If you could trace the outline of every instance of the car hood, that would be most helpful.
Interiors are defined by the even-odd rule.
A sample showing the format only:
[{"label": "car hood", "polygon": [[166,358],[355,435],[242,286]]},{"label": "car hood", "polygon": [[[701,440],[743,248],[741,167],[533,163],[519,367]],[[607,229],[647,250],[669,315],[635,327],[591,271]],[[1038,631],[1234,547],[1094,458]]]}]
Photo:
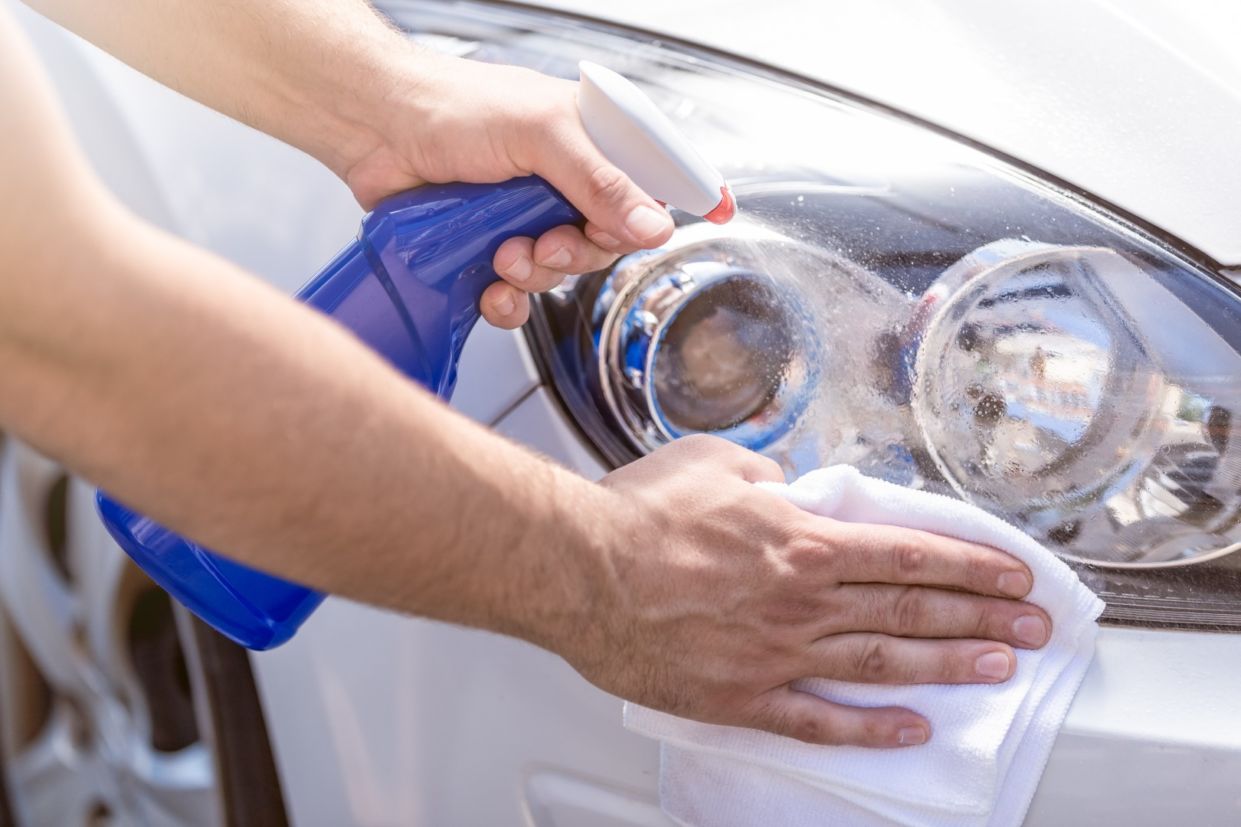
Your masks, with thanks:
[{"label": "car hood", "polygon": [[1241,50],[1234,48],[1241,31],[1241,4],[1225,2],[1186,4],[1172,0],[1050,0],[1039,3],[997,3],[992,0],[869,0],[865,3],[731,0],[630,0],[606,5],[582,0],[537,0],[530,4],[608,19],[712,47],[795,72],[916,115],[1024,161],[1135,214],[1225,264],[1241,264]]}]

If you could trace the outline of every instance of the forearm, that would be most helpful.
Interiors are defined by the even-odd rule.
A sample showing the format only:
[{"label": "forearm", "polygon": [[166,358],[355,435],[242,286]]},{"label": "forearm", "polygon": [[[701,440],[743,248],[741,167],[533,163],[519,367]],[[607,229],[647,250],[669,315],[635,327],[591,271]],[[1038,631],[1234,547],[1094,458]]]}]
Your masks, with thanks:
[{"label": "forearm", "polygon": [[419,59],[413,46],[383,21],[363,0],[114,0],[27,0],[29,5],[159,81],[207,105],[304,150],[344,177],[350,165],[380,145],[385,127],[376,117],[391,108],[383,104],[398,92],[405,96],[423,72],[410,69]]},{"label": "forearm", "polygon": [[[551,619],[529,614],[584,606],[592,540],[580,517],[595,510],[601,490],[454,414],[403,379],[333,323],[293,303],[213,257],[124,217],[112,216],[74,244],[43,249],[30,270],[34,277],[4,290],[0,347],[0,422],[164,523],[238,559],[330,591],[394,608],[539,639]],[[58,289],[46,289],[54,273]]]}]

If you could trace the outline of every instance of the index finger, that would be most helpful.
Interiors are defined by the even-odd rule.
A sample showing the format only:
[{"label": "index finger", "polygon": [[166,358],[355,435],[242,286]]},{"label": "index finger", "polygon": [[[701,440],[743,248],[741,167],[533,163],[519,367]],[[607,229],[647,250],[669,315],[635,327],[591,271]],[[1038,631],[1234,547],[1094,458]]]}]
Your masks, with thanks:
[{"label": "index finger", "polygon": [[535,172],[543,176],[576,206],[594,227],[621,243],[640,248],[652,248],[664,243],[671,236],[675,225],[667,210],[643,191],[622,171],[603,156],[587,136],[578,120],[577,125],[560,124],[549,137],[540,156],[541,162]]},{"label": "index finger", "polygon": [[846,547],[837,558],[837,581],[844,583],[883,583],[930,586],[958,589],[983,595],[1016,598],[1026,597],[1032,586],[1032,576],[1028,567],[1018,559],[998,549],[920,530],[881,525],[846,523],[838,525],[833,533],[835,543],[844,542]]}]

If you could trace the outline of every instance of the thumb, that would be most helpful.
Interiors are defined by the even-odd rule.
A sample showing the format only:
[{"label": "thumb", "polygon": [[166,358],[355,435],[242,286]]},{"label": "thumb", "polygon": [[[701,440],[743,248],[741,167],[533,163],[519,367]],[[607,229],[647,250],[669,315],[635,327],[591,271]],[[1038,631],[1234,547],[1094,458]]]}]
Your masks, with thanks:
[{"label": "thumb", "polygon": [[674,230],[674,224],[666,209],[643,191],[622,171],[606,159],[589,138],[577,118],[554,135],[553,144],[544,154],[545,161],[538,172],[562,193],[598,228],[624,245],[646,248],[656,247],[668,240]]}]

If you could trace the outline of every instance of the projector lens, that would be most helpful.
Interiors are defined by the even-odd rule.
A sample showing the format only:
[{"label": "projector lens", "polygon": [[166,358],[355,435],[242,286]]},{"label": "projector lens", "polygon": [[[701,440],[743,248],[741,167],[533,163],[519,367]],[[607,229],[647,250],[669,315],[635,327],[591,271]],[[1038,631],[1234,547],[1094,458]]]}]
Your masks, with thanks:
[{"label": "projector lens", "polygon": [[775,292],[755,279],[737,277],[720,281],[697,294],[676,313],[655,345],[652,374],[654,403],[669,429],[681,433],[718,431],[731,428],[763,412],[785,385],[795,347],[793,332],[796,323],[787,316]]}]

